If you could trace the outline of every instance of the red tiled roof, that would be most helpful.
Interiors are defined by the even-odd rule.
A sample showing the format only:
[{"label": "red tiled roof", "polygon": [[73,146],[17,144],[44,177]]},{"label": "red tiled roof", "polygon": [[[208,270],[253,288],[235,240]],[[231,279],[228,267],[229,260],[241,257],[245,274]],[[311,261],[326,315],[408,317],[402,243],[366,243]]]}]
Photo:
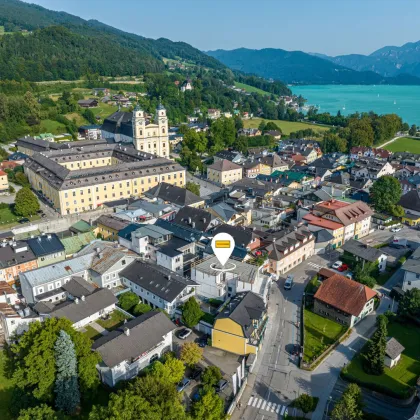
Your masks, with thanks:
[{"label": "red tiled roof", "polygon": [[0,176],[7,176],[7,173],[2,170],[0,170]]},{"label": "red tiled roof", "polygon": [[346,226],[360,221],[368,217],[373,215],[373,211],[371,209],[365,202],[359,201],[353,203],[349,203],[337,200],[329,200],[315,205],[315,210],[324,211],[327,213],[332,213],[339,219],[342,224]]},{"label": "red tiled roof", "polygon": [[319,217],[309,213],[302,218],[310,223],[308,224],[310,224],[328,229],[332,230],[336,230],[342,228],[343,226],[342,224]]},{"label": "red tiled roof", "polygon": [[344,312],[355,316],[359,316],[365,305],[371,299],[376,296],[377,292],[364,285],[341,275],[335,274],[324,281],[315,294],[314,298],[324,303],[332,306]]}]

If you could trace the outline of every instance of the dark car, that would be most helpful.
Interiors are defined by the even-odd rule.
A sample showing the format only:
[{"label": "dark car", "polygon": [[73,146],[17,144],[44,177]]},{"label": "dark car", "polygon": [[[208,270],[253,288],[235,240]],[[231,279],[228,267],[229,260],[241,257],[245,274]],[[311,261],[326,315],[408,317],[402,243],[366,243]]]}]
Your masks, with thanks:
[{"label": "dark car", "polygon": [[221,379],[216,386],[216,392],[218,393],[222,391],[227,387],[228,383],[228,381],[224,379]]},{"label": "dark car", "polygon": [[27,218],[23,218],[19,220],[20,225],[21,224],[28,223],[31,221]]},{"label": "dark car", "polygon": [[205,348],[208,343],[209,336],[206,334],[202,336],[199,341],[199,347]]},{"label": "dark car", "polygon": [[197,380],[199,379],[203,371],[204,370],[200,367],[196,367],[191,373],[190,375],[190,379]]},{"label": "dark car", "polygon": [[190,380],[186,378],[183,378],[181,382],[179,382],[177,386],[177,390],[178,392],[182,392],[185,388],[187,388],[190,383]]}]

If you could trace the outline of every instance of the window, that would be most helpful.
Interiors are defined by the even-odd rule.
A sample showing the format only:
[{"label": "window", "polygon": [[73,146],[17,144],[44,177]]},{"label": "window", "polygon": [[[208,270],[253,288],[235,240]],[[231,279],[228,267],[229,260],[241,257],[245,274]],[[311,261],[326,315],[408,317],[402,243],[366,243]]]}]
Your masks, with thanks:
[{"label": "window", "polygon": [[416,274],[416,279],[420,279],[420,274]]},{"label": "window", "polygon": [[38,294],[40,294],[44,293],[44,289],[45,288],[41,287],[39,288],[38,289]]},{"label": "window", "polygon": [[124,265],[126,264],[126,260],[125,259],[121,261],[121,264]]}]

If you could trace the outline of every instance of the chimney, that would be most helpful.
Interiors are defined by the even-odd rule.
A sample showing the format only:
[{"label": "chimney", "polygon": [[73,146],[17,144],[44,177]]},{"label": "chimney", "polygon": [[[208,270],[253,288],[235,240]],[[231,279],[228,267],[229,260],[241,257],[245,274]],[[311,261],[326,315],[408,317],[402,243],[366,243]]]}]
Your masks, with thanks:
[{"label": "chimney", "polygon": [[190,216],[188,219],[188,224],[191,224],[192,222],[192,220]]},{"label": "chimney", "polygon": [[171,279],[171,275],[169,274],[167,278],[168,278],[168,281],[172,280]]},{"label": "chimney", "polygon": [[98,254],[100,253],[101,249],[100,247],[96,247],[95,250]]},{"label": "chimney", "polygon": [[79,299],[77,298],[75,298],[75,303],[78,304],[79,304]]},{"label": "chimney", "polygon": [[85,299],[85,296],[83,295],[82,294],[81,299],[84,303]]},{"label": "chimney", "polygon": [[195,222],[192,222],[191,225],[192,228],[195,228]]},{"label": "chimney", "polygon": [[127,336],[131,335],[130,334],[130,329],[126,327],[124,327],[124,334]]}]

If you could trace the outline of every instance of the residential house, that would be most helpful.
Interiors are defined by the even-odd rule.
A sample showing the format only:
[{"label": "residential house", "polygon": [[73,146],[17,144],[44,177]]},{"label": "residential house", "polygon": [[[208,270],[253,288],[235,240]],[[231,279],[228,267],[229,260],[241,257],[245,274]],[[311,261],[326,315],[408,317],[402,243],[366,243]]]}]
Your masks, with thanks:
[{"label": "residential house", "polygon": [[269,135],[273,137],[274,137],[275,140],[280,140],[281,138],[281,132],[277,130],[269,130],[264,132],[265,135]]},{"label": "residential house", "polygon": [[251,223],[251,213],[250,211],[235,209],[230,205],[224,202],[222,202],[213,205],[206,210],[218,218],[224,223],[229,225],[238,226],[247,225]]},{"label": "residential house", "polygon": [[101,126],[99,125],[83,125],[78,128],[78,139],[80,140],[85,139],[96,140],[101,138],[102,136]]},{"label": "residential house", "polygon": [[334,241],[334,237],[332,233],[328,230],[326,229],[321,229],[316,231],[312,231],[312,232],[315,237],[315,243],[314,254],[321,254],[328,253],[332,247],[332,245]]},{"label": "residential house", "polygon": [[[241,193],[244,192],[247,198],[254,198],[256,203],[263,204],[267,204],[271,203],[273,197],[279,194],[283,185],[272,182],[267,182],[262,180],[246,178],[244,178],[241,180],[236,182],[231,185],[231,192]],[[232,194],[229,195],[232,197]]]},{"label": "residential house", "polygon": [[195,281],[187,279],[178,273],[148,262],[140,260],[135,260],[120,273],[123,285],[130,288],[132,292],[138,295],[143,303],[149,304],[153,308],[159,308],[165,310],[170,316],[174,315],[176,308],[186,302],[190,297],[195,296],[198,285]]},{"label": "residential house", "polygon": [[0,170],[4,171],[4,170],[8,169],[12,170],[20,164],[14,161],[1,161],[0,164]]},{"label": "residential house", "polygon": [[37,259],[37,267],[41,267],[61,261],[65,260],[66,257],[65,248],[55,232],[50,234],[47,234],[36,237],[32,237],[26,240],[29,247]]},{"label": "residential house", "polygon": [[26,242],[22,241],[16,241],[12,240],[8,242],[4,238],[0,245],[0,281],[5,281],[12,285],[18,277],[20,273],[36,269],[38,267],[37,258]]},{"label": "residential house", "polygon": [[290,168],[289,167],[288,163],[282,160],[278,154],[272,154],[261,158],[261,162],[266,165],[270,167],[270,174],[271,174],[276,171],[286,171]]},{"label": "residential house", "polygon": [[162,312],[151,311],[127,322],[123,327],[113,331],[109,334],[101,337],[94,342],[92,346],[92,350],[97,351],[101,356],[101,361],[97,366],[98,371],[102,382],[106,385],[112,387],[122,380],[126,381],[135,377],[143,369],[160,358],[167,352],[172,350],[172,334],[176,327]]},{"label": "residential house", "polygon": [[394,163],[403,165],[407,165],[411,166],[420,167],[420,154],[418,154],[407,152],[395,152],[391,157],[391,163]]},{"label": "residential house", "polygon": [[[343,224],[332,221],[315,215],[311,213],[307,213],[302,220],[307,225],[308,229],[316,235],[318,231],[328,232],[333,238],[330,242],[333,249],[341,246],[344,242],[344,228]],[[298,213],[299,214],[299,208]]]},{"label": "residential house", "polygon": [[419,226],[420,224],[420,216],[412,214],[406,213],[405,215],[401,217],[401,222],[407,225],[412,226]]},{"label": "residential house", "polygon": [[156,255],[156,264],[169,270],[179,272],[185,276],[189,276],[191,265],[194,261],[198,259],[196,243],[187,241],[176,237],[174,237],[168,241],[162,244],[157,248]]},{"label": "residential house", "polygon": [[169,184],[165,182],[161,182],[160,184],[151,189],[145,193],[145,196],[153,199],[157,200],[157,202],[162,204],[166,203],[170,203],[174,205],[178,209],[185,206],[188,206],[200,208],[204,207],[204,199],[194,194],[185,188],[183,188]]},{"label": "residential house", "polygon": [[181,92],[189,91],[193,90],[193,85],[191,80],[190,79],[186,79],[182,84],[180,88]]},{"label": "residential house", "polygon": [[179,210],[173,222],[181,226],[191,227],[192,228],[202,232],[206,232],[221,224],[221,221],[218,217],[206,210],[189,207],[188,206]]},{"label": "residential house", "polygon": [[83,108],[90,108],[97,107],[98,105],[98,101],[95,99],[84,99],[78,101],[78,105]]},{"label": "residential house", "polygon": [[228,160],[218,160],[211,165],[207,167],[207,177],[210,181],[222,186],[231,184],[243,178],[243,168],[239,165]]},{"label": "residential house", "polygon": [[270,175],[271,171],[271,170],[270,166],[266,164],[261,161],[261,158],[255,159],[255,161],[252,157],[251,160],[244,163],[243,166],[243,176],[249,178],[256,178],[259,174]]},{"label": "residential house", "polygon": [[245,161],[245,157],[239,152],[231,151],[227,150],[223,150],[218,152],[214,155],[214,162],[220,161],[223,160],[227,160],[234,163],[239,164]]},{"label": "residential house", "polygon": [[387,258],[387,254],[383,253],[380,249],[375,248],[363,243],[353,239],[349,239],[348,241],[343,244],[342,249],[344,250],[344,254],[354,257],[357,262],[367,263],[371,263],[378,266],[379,273],[385,271],[386,267]]},{"label": "residential house", "polygon": [[266,305],[261,297],[252,292],[243,292],[230,299],[217,316],[212,331],[212,346],[231,353],[242,355],[257,354],[261,347],[265,332],[268,320]]},{"label": "residential house", "polygon": [[90,232],[73,234],[71,232],[65,236],[60,232],[60,242],[64,245],[65,250],[66,259],[71,257],[78,252],[87,245],[96,239],[95,235],[91,230]]},{"label": "residential house", "polygon": [[410,214],[411,215],[420,216],[420,191],[418,190],[412,190],[401,196],[401,197],[398,203],[400,205],[405,209],[406,215]]},{"label": "residential house", "polygon": [[250,137],[261,136],[262,134],[262,132],[257,128],[241,128],[243,129],[239,129],[237,133],[238,136],[243,136]]},{"label": "residential house", "polygon": [[0,326],[3,332],[5,341],[10,345],[15,339],[15,337],[20,335],[27,331],[32,322],[41,321],[40,317],[27,306],[17,305],[11,305],[8,303],[0,303]]},{"label": "residential house", "polygon": [[105,96],[110,94],[110,89],[108,88],[93,88],[92,91],[92,95],[93,93],[96,97],[100,92]]},{"label": "residential house", "polygon": [[0,194],[8,192],[9,188],[7,173],[2,170],[0,170]]},{"label": "residential house", "polygon": [[221,115],[221,111],[219,109],[215,109],[209,108],[207,112],[208,116],[209,119],[214,120],[219,119]]},{"label": "residential house", "polygon": [[357,160],[365,158],[374,158],[384,160],[388,160],[392,155],[391,151],[379,148],[372,148],[364,146],[357,146],[351,148],[350,153],[350,158],[353,160]]},{"label": "residential house", "polygon": [[401,268],[404,274],[402,288],[404,292],[410,290],[414,288],[420,289],[420,248],[417,248],[413,253],[406,261]]},{"label": "residential house", "polygon": [[0,281],[0,303],[6,303],[10,305],[15,305],[15,303],[19,303],[19,300],[18,295],[16,290],[12,287],[5,281]]},{"label": "residential house", "polygon": [[346,163],[348,159],[348,155],[339,153],[331,153],[329,154],[325,154],[314,161],[309,165],[314,170],[317,168],[327,169],[333,172],[346,168]]},{"label": "residential house", "polygon": [[[176,207],[169,204],[159,204],[158,202],[152,201],[152,202],[144,200],[137,200],[127,205],[127,210],[133,210],[142,209],[145,213],[146,216],[144,217],[145,220],[147,215],[151,215],[152,219],[156,219],[161,218],[167,220],[173,220],[176,214]],[[143,219],[140,215],[139,219],[140,223]]]},{"label": "residential house", "polygon": [[270,283],[270,279],[268,275],[263,274],[263,267],[261,267],[234,259],[230,259],[226,262],[225,267],[230,268],[229,271],[222,272],[217,257],[213,255],[193,263],[191,269],[191,279],[195,281],[199,286],[197,292],[198,295],[206,298],[225,300],[245,291],[251,291],[261,296],[264,301],[266,301],[269,293]]},{"label": "residential house", "polygon": [[397,365],[401,358],[401,354],[406,349],[393,337],[389,337],[387,340],[385,351],[385,356],[384,363],[386,367],[392,368],[396,365]]},{"label": "residential house", "polygon": [[315,313],[351,328],[374,310],[374,302],[377,292],[362,284],[341,275],[336,274],[331,277],[323,281],[314,296],[314,311]]},{"label": "residential house", "polygon": [[284,274],[294,268],[302,262],[310,257],[314,254],[315,236],[305,227],[295,229],[286,229],[282,231],[274,233],[262,241],[266,245],[266,249],[268,253],[269,265],[269,271],[277,276]]},{"label": "residential house", "polygon": [[115,215],[102,215],[94,222],[95,228],[95,235],[100,237],[105,240],[114,241],[118,240],[118,232],[128,226],[131,223],[127,220],[124,220],[114,216]]},{"label": "residential house", "polygon": [[313,162],[318,159],[318,154],[315,148],[312,148],[308,147],[302,151],[301,150],[301,154],[305,159],[306,164],[310,165]]},{"label": "residential house", "polygon": [[252,229],[244,226],[220,225],[213,229],[212,233],[213,237],[219,233],[226,233],[230,234],[233,238],[235,242],[235,246],[247,250],[248,252],[258,248],[261,246],[260,240],[258,236],[254,234]]},{"label": "residential house", "polygon": [[251,221],[253,226],[262,227],[274,228],[284,220],[287,216],[285,210],[277,208],[269,208],[263,207],[265,208],[259,207],[261,208],[251,209]]},{"label": "residential house", "polygon": [[354,178],[359,179],[359,178],[366,179],[366,178],[374,180],[378,179],[383,176],[388,175],[392,175],[396,172],[394,168],[389,162],[380,160],[364,158],[357,160],[351,168],[350,173]]}]

